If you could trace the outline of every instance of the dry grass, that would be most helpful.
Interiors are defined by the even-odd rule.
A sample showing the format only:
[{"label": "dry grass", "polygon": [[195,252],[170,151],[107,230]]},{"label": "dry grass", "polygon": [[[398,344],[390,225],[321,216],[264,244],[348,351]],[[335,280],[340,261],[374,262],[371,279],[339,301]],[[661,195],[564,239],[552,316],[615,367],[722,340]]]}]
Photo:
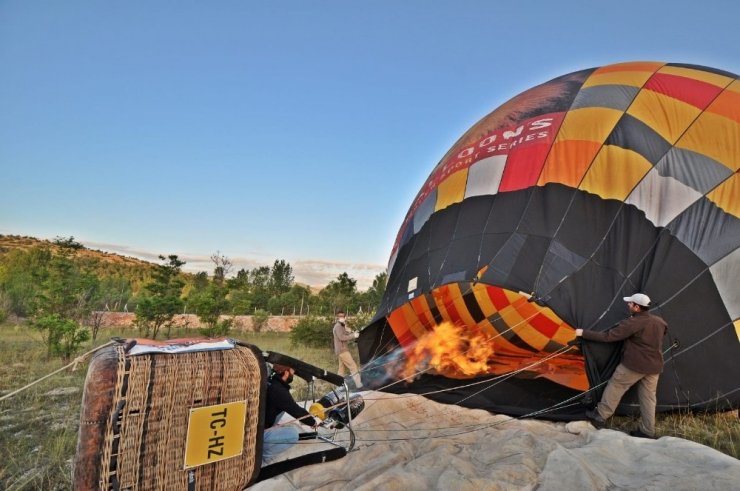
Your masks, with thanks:
[{"label": "dry grass", "polygon": [[[692,413],[684,411],[668,414],[658,414],[656,420],[656,433],[658,437],[665,436],[674,436],[697,442],[734,457],[740,459],[740,416],[737,411],[731,411],[712,413]],[[623,431],[628,431],[637,428],[639,423],[639,417],[614,417],[610,422],[611,428]]]},{"label": "dry grass", "polygon": [[[74,455],[84,374],[84,369],[76,372],[63,372],[0,404],[0,489],[70,489],[71,460]],[[4,394],[15,388],[22,386],[62,366],[59,360],[48,361],[44,359],[45,347],[37,334],[22,326],[12,327],[5,326],[0,328],[0,359],[4,360],[0,368],[0,394]]]},{"label": "dry grass", "polygon": [[[65,490],[71,488],[71,467],[76,445],[81,400],[86,366],[82,366],[78,371],[61,373],[0,404],[0,489],[13,490]],[[45,348],[37,334],[26,327],[2,325],[0,331],[0,395],[30,382],[62,366],[61,361],[44,359]],[[658,415],[658,433],[689,439],[707,445],[736,458],[740,458],[740,421],[736,412],[694,415],[686,414]],[[263,350],[277,351],[329,370],[336,371],[336,359],[331,349],[314,349],[292,346],[286,333],[233,333],[234,337],[256,345]],[[109,336],[135,336],[136,331],[105,331],[95,345],[106,343]],[[629,429],[635,426],[633,418],[614,418],[612,425],[618,429]],[[307,398],[305,383],[298,381],[294,384],[296,399]],[[329,384],[317,384],[316,395],[320,398],[329,388]],[[183,331],[172,334],[178,336],[193,333]]]},{"label": "dry grass", "polygon": [[[71,488],[72,461],[75,451],[83,386],[87,368],[85,364],[76,371],[64,371],[36,385],[6,401],[0,402],[0,490],[66,490]],[[0,396],[25,385],[63,366],[62,361],[45,359],[46,349],[38,333],[24,326],[1,325],[0,333]],[[315,349],[291,346],[287,333],[247,333],[235,332],[231,336],[256,345],[263,350],[280,352],[336,372],[336,358],[330,349]],[[106,343],[111,336],[133,337],[139,334],[133,330],[105,330],[96,342],[96,346]],[[294,384],[296,400],[307,398],[307,385],[298,378]],[[319,397],[332,386],[319,382],[315,390]],[[193,331],[181,330],[172,332],[173,337],[193,336]]]},{"label": "dry grass", "polygon": [[[337,359],[332,349],[324,349],[310,348],[303,346],[293,346],[288,338],[288,333],[264,332],[265,333],[241,332],[232,334],[234,337],[257,346],[264,351],[273,351],[294,357],[313,365],[333,372],[337,372]],[[307,384],[301,379],[296,377],[295,381],[292,385],[292,391],[296,400],[307,400],[310,395],[307,390]],[[315,392],[319,398],[334,387],[330,384],[320,380],[316,382]],[[353,355],[355,360],[359,360],[356,350]]]}]

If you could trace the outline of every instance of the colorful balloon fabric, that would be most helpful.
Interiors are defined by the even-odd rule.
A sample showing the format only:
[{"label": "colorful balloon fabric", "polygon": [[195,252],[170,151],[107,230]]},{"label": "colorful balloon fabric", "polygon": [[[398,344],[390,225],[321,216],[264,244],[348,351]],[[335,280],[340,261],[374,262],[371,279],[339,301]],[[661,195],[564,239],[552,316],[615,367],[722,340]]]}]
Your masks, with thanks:
[{"label": "colorful balloon fabric", "polygon": [[[363,331],[359,344],[363,364],[406,351],[445,321],[482,336],[493,348],[488,367],[468,379],[499,377],[486,391],[482,385],[445,391],[432,396],[439,400],[520,415],[547,408],[607,380],[619,356],[619,346],[596,344],[580,351],[567,349],[576,328],[604,331],[628,316],[622,297],[641,291],[652,297],[653,312],[667,320],[670,330],[664,345],[666,365],[658,389],[658,410],[739,408],[740,402],[740,82],[735,74],[703,66],[654,62],[632,62],[569,73],[521,93],[489,114],[464,134],[435,167],[414,200],[399,231],[388,266],[389,281],[375,320]],[[388,390],[423,392],[466,386],[459,373],[441,370]],[[570,419],[577,410],[571,407],[549,411],[547,417]],[[638,406],[628,393],[619,412],[634,412]]]}]

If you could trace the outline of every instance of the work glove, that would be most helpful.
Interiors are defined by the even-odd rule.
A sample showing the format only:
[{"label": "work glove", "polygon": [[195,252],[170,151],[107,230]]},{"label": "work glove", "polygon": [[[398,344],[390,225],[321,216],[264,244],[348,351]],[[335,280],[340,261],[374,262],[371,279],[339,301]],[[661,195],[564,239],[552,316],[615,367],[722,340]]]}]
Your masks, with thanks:
[{"label": "work glove", "polygon": [[355,339],[359,338],[359,332],[357,331],[353,331],[353,335]]}]

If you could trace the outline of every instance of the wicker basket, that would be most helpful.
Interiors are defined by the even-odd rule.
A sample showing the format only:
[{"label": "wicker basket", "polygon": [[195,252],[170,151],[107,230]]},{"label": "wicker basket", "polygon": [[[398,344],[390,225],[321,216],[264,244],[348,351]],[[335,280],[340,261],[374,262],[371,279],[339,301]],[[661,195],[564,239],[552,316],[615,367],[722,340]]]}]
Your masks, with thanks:
[{"label": "wicker basket", "polygon": [[[176,490],[185,489],[242,490],[257,478],[261,462],[266,373],[263,359],[258,349],[251,346],[236,346],[230,349],[172,354],[160,353],[131,356],[126,353],[130,343],[101,350],[91,361],[85,382],[79,436],[73,476],[75,490]],[[244,437],[240,455],[206,464],[185,468],[185,448],[191,409],[211,406],[245,400]]]}]

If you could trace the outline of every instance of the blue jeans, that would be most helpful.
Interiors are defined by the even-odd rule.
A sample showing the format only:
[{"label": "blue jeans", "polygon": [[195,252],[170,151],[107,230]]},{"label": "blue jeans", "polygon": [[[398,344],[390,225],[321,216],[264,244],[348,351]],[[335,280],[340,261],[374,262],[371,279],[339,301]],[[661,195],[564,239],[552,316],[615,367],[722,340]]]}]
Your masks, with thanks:
[{"label": "blue jeans", "polygon": [[297,443],[299,439],[299,429],[294,425],[267,428],[264,432],[263,443],[262,465],[268,465],[275,459],[277,455],[287,450]]}]

